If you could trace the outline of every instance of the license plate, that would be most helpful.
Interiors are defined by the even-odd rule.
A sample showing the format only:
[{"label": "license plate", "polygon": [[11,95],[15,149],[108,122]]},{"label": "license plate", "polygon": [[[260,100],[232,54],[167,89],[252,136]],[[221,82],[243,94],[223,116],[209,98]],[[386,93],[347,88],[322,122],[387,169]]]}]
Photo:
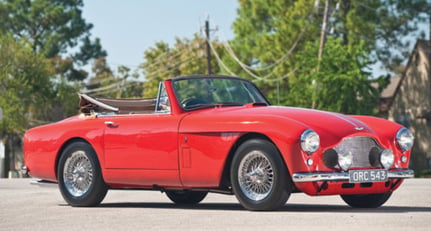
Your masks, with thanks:
[{"label": "license plate", "polygon": [[383,169],[369,169],[367,170],[350,170],[349,173],[349,182],[352,183],[360,183],[379,182],[384,182],[388,180],[388,171]]}]

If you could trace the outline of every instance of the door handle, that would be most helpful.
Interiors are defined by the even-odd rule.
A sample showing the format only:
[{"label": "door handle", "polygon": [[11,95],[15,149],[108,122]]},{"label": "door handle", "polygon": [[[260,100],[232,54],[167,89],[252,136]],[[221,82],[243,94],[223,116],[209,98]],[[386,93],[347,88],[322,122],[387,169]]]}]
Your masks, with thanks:
[{"label": "door handle", "polygon": [[112,121],[107,121],[103,122],[106,123],[104,124],[111,128],[115,128],[119,126],[118,124]]}]

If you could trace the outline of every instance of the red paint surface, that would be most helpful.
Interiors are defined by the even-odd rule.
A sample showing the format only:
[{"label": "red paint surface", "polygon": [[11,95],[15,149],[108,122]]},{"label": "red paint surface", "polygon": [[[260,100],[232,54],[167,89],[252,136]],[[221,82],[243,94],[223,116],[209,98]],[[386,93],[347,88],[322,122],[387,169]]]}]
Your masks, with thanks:
[{"label": "red paint surface", "polygon": [[[409,163],[401,163],[400,159],[402,154],[396,145],[394,136],[401,126],[392,122],[372,117],[344,115],[307,109],[253,105],[211,108],[188,112],[183,111],[176,100],[170,80],[164,82],[171,104],[171,114],[124,115],[87,118],[74,117],[52,124],[31,129],[25,134],[25,163],[33,177],[54,181],[57,179],[56,170],[57,162],[62,149],[68,142],[74,139],[85,140],[93,147],[101,164],[104,180],[110,186],[120,188],[150,188],[155,185],[167,188],[220,188],[224,169],[229,167],[229,158],[243,137],[253,134],[257,134],[270,140],[277,146],[291,175],[298,172],[335,171],[323,165],[322,156],[324,151],[337,145],[343,138],[355,136],[368,136],[374,138],[382,147],[393,150],[395,157],[394,168],[407,168]],[[343,182],[329,183],[327,187],[318,193],[321,183],[298,183],[296,188],[310,195],[318,195],[364,193],[382,193],[391,190],[385,183],[375,183],[372,187],[347,189],[341,187]],[[299,139],[302,132],[310,127],[320,135],[321,145],[317,152],[310,156],[300,150]],[[307,166],[306,162],[309,157],[314,160],[313,166]],[[114,122],[117,126],[106,126],[105,121]],[[356,130],[357,125],[364,128],[360,131]],[[403,154],[410,158],[410,151]]]}]

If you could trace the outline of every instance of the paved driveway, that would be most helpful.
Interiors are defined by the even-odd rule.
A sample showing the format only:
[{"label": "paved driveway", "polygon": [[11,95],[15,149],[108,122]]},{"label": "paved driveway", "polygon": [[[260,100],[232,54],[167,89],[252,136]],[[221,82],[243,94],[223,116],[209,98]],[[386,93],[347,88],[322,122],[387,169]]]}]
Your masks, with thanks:
[{"label": "paved driveway", "polygon": [[293,194],[286,205],[281,211],[269,212],[251,212],[243,209],[239,204],[234,196],[211,194],[200,204],[194,207],[178,207],[171,203],[163,193],[150,191],[132,191],[110,190],[101,206],[93,208],[73,208],[65,204],[57,188],[45,188],[29,185],[30,179],[0,179],[0,230],[263,230],[287,230],[291,231],[304,230],[340,230],[345,231],[364,230],[431,230],[431,179],[414,179],[406,180],[402,186],[393,194],[391,199],[383,207],[376,209],[353,209],[349,207],[337,196],[311,197],[301,194]]}]

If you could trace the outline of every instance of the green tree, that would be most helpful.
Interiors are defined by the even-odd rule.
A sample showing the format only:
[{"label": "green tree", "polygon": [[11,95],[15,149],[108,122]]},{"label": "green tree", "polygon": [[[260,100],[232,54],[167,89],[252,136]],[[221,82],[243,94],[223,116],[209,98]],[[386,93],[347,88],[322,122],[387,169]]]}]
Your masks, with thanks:
[{"label": "green tree", "polygon": [[[206,40],[195,33],[193,39],[183,38],[184,39],[177,38],[175,43],[172,48],[166,42],[157,42],[155,45],[144,52],[144,62],[141,66],[145,79],[143,97],[154,97],[157,95],[158,85],[160,81],[178,76],[182,76],[199,74],[203,74],[207,73],[207,65],[204,47]],[[217,60],[213,58],[212,61],[212,72],[216,74],[221,72],[217,65]],[[211,45],[221,53],[221,45],[214,41]]]},{"label": "green tree", "polygon": [[[0,123],[0,136],[7,139],[8,145],[13,140],[19,141],[24,131],[31,127],[59,120],[76,113],[78,100],[76,93],[81,87],[81,83],[89,74],[81,68],[94,59],[106,56],[106,52],[102,48],[99,39],[91,39],[90,31],[93,26],[82,18],[81,10],[83,5],[83,0],[0,0],[0,50],[0,104],[4,111],[5,117]],[[12,151],[9,147],[5,156],[10,157]]]},{"label": "green tree", "polygon": [[[78,67],[87,64],[89,60],[107,55],[100,45],[100,39],[90,40],[90,31],[93,25],[85,21],[82,17],[83,0],[77,0],[0,0],[0,33],[13,37],[17,39],[27,41],[33,51],[46,57],[55,59],[55,62],[64,62],[61,69],[56,69],[57,73],[65,77],[69,80],[83,80],[89,75]],[[72,50],[77,50],[75,54],[70,54]]]},{"label": "green tree", "polygon": [[16,42],[12,37],[0,36],[0,106],[3,110],[4,117],[0,122],[0,138],[4,139],[6,146],[6,161],[5,172],[7,173],[9,166],[10,153],[11,142],[24,133],[24,131],[34,124],[40,124],[46,112],[45,109],[51,107],[46,102],[52,94],[51,90],[53,85],[49,77],[51,76],[49,64],[44,57],[33,52],[29,44]]},{"label": "green tree", "polygon": [[32,119],[32,115],[40,113],[38,105],[42,104],[46,101],[51,89],[52,85],[49,78],[49,66],[46,60],[42,57],[34,53],[26,44],[18,43],[11,38],[2,36],[0,39],[0,104],[4,111],[4,118],[1,122],[1,128],[3,135],[8,132],[22,133],[28,126]]},{"label": "green tree", "polygon": [[106,57],[100,57],[93,62],[92,72],[94,73],[94,76],[90,78],[89,82],[83,92],[95,96],[109,98],[142,98],[142,94],[143,88],[142,83],[138,81],[139,76],[136,69],[133,73],[129,67],[123,66],[119,66],[116,72],[112,71],[106,61]]},{"label": "green tree", "polygon": [[[283,104],[290,104],[292,100],[289,91],[297,77],[296,70],[303,68],[298,62],[300,53],[305,52],[309,43],[316,44],[320,39],[324,1],[294,0],[276,0],[272,1],[256,0],[239,0],[238,16],[233,25],[235,37],[231,42],[233,52],[237,57],[237,61],[231,52],[225,59],[231,69],[243,76],[255,80],[268,96],[271,101]],[[343,49],[353,49],[363,42],[362,49],[370,62],[364,63],[361,69],[367,68],[373,63],[378,62],[387,67],[391,67],[400,60],[407,60],[406,45],[406,38],[419,32],[418,23],[423,22],[426,17],[425,12],[430,12],[430,4],[425,0],[404,1],[384,0],[365,0],[361,1],[341,0],[339,1],[332,1],[328,25],[326,29],[329,33],[329,37],[342,38]],[[309,55],[309,60],[317,56],[317,52]],[[328,55],[325,47],[324,56]],[[240,60],[243,64],[238,64]],[[372,76],[368,72],[368,77]],[[316,1],[319,5],[315,6]]]},{"label": "green tree", "polygon": [[[272,1],[256,0],[253,1],[239,0],[240,6],[238,10],[238,16],[233,25],[235,37],[231,42],[232,46],[232,51],[229,55],[224,57],[224,59],[231,69],[240,76],[254,80],[267,96],[271,102],[287,104],[287,100],[289,87],[289,79],[293,77],[289,73],[296,68],[295,59],[296,53],[304,48],[305,41],[319,37],[319,25],[312,22],[315,12],[313,7],[314,1],[304,0],[292,1],[276,0]],[[233,61],[233,53],[235,53],[238,60]],[[239,59],[243,64],[237,65]]]},{"label": "green tree", "polygon": [[[415,43],[416,38],[424,38],[425,36],[423,29],[420,25],[428,22],[431,10],[431,2],[428,0],[411,0],[407,1],[391,0],[366,0],[360,1],[344,0],[342,1],[333,1],[331,28],[333,29],[333,36],[343,38],[343,44],[355,45],[361,41],[367,42],[364,49],[371,54],[370,56],[374,61],[378,61],[380,65],[391,72],[403,62],[408,59],[408,57],[411,52],[411,42]],[[334,5],[338,3],[338,8]],[[411,38],[415,38],[413,42]]]},{"label": "green tree", "polygon": [[379,99],[381,89],[375,88],[373,83],[377,82],[377,86],[384,86],[388,83],[386,78],[381,78],[370,80],[369,75],[364,69],[370,61],[368,55],[364,50],[365,42],[361,42],[356,46],[352,46],[346,49],[341,38],[337,39],[329,38],[325,47],[325,56],[321,59],[320,71],[317,71],[316,67],[319,60],[315,55],[318,51],[319,47],[319,43],[308,42],[303,52],[297,56],[297,60],[299,68],[296,73],[296,77],[291,83],[291,87],[288,101],[291,104],[303,107],[310,107],[315,102],[315,108],[331,111],[341,112],[349,114],[365,114],[372,115],[377,113],[376,108],[376,103]]}]

